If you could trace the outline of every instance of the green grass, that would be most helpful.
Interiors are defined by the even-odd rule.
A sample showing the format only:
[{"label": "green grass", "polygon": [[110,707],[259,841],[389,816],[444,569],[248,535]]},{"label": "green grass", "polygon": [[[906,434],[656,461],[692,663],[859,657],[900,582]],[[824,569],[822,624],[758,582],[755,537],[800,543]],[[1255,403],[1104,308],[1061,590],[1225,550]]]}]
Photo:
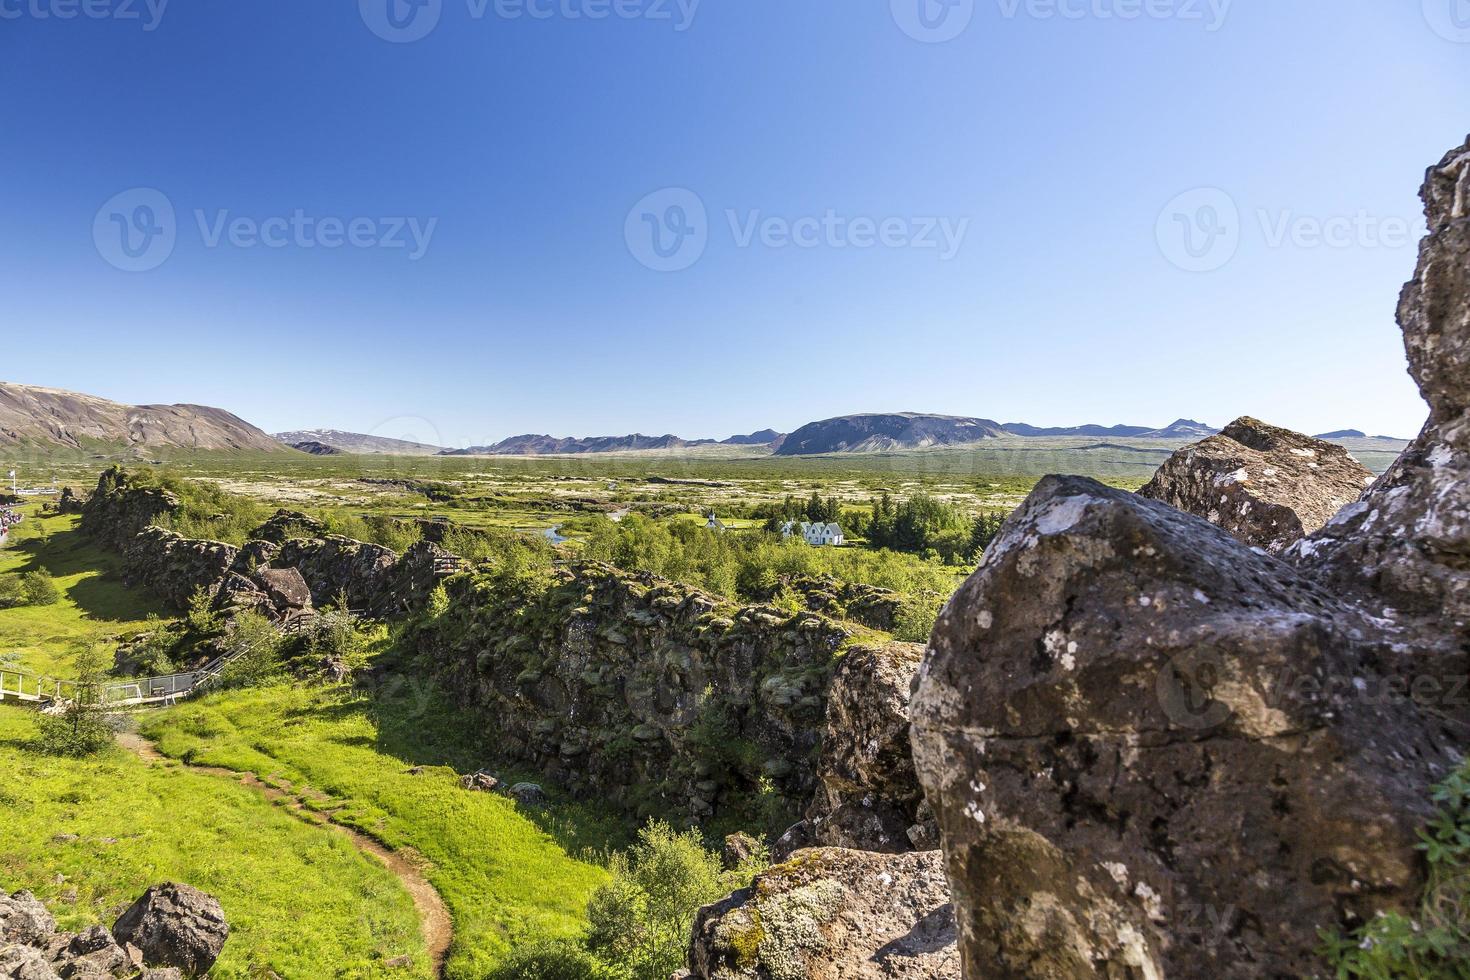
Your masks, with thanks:
[{"label": "green grass", "polygon": [[[429,965],[412,900],[389,871],[351,846],[343,835],[307,824],[272,805],[259,792],[222,778],[149,764],[117,748],[83,761],[38,755],[26,746],[34,727],[29,711],[7,706],[0,713],[0,886],[9,890],[30,889],[51,907],[63,929],[78,929],[98,921],[106,925],[148,886],[167,879],[189,883],[218,896],[233,932],[212,975],[218,978],[280,977],[428,977]],[[385,961],[403,954],[413,957],[410,969],[386,969]],[[55,835],[77,835],[77,840],[54,840]]]},{"label": "green grass", "polygon": [[[400,697],[365,698],[346,688],[272,687],[220,693],[144,718],[144,731],[169,756],[290,781],[299,789],[304,784],[325,795],[335,820],[357,828],[398,850],[413,849],[427,861],[425,873],[449,906],[456,934],[446,971],[449,978],[480,978],[513,947],[545,939],[578,935],[585,927],[585,900],[606,875],[595,860],[578,860],[568,853],[593,853],[625,842],[626,828],[571,806],[524,813],[505,797],[459,789],[455,774],[491,764],[470,746],[494,740],[442,706],[433,691],[409,686]],[[405,771],[413,765],[433,766],[418,776]]]},{"label": "green grass", "polygon": [[145,593],[126,589],[122,584],[120,558],[93,545],[76,527],[79,519],[74,515],[42,517],[32,508],[27,508],[27,519],[11,530],[9,546],[0,550],[0,574],[25,572],[43,567],[52,573],[61,592],[61,601],[51,606],[22,606],[0,610],[0,659],[8,659],[15,668],[46,675],[71,676],[75,647],[144,629],[148,613],[165,614],[164,606]]}]

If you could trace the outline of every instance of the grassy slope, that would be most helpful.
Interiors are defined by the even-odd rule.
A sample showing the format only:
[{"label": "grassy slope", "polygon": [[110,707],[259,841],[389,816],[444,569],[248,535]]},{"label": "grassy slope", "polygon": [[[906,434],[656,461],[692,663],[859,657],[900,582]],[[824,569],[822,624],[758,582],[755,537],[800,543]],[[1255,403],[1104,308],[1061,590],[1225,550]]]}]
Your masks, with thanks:
[{"label": "grassy slope", "polygon": [[[233,930],[213,975],[220,978],[259,977],[271,971],[283,977],[429,976],[429,966],[412,900],[386,868],[358,853],[341,835],[313,827],[271,805],[260,793],[221,778],[148,764],[117,748],[87,762],[40,756],[24,746],[34,728],[29,712],[8,706],[0,714],[0,888],[33,890],[50,906],[64,928],[78,928],[99,921],[110,926],[116,915],[148,886],[162,880],[186,881],[218,896]],[[405,954],[414,957],[411,969],[386,969],[386,960]],[[77,841],[53,841],[62,834],[77,834]]]},{"label": "grassy slope", "polygon": [[425,872],[449,906],[456,933],[446,974],[454,978],[478,978],[513,945],[545,937],[573,935],[583,928],[586,899],[605,874],[597,865],[568,857],[568,853],[620,843],[622,828],[603,826],[581,811],[564,809],[526,814],[503,796],[462,791],[450,769],[430,769],[418,776],[405,772],[411,765],[448,766],[467,772],[488,762],[467,747],[480,733],[466,730],[465,720],[442,708],[430,692],[410,686],[403,697],[369,701],[344,688],[274,687],[218,694],[146,717],[144,731],[165,754],[204,764],[283,778],[326,794],[335,820],[356,827],[398,850],[411,849],[427,860]]},{"label": "grassy slope", "polygon": [[29,506],[26,520],[11,531],[9,546],[0,550],[0,573],[13,573],[45,568],[55,576],[63,599],[53,606],[0,609],[0,658],[13,654],[16,668],[40,674],[71,676],[71,660],[75,645],[143,629],[149,612],[164,613],[163,606],[143,593],[125,589],[121,583],[120,558],[93,545],[76,527],[79,518],[71,515],[42,518]]}]

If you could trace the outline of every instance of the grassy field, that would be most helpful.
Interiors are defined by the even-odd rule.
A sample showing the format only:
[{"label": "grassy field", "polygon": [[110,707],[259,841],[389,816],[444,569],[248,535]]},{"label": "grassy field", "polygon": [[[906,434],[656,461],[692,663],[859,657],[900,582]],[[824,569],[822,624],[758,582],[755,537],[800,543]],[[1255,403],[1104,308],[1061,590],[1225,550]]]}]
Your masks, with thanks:
[{"label": "grassy field", "polygon": [[[167,879],[190,883],[218,896],[233,930],[213,977],[326,977],[429,976],[428,962],[411,898],[385,868],[360,854],[341,835],[311,826],[271,805],[259,792],[225,779],[147,763],[116,747],[86,762],[38,755],[27,746],[33,727],[30,711],[0,706],[0,888],[32,890],[51,907],[63,928],[76,929],[99,921],[110,926],[116,915],[148,886]],[[401,955],[411,958],[408,967],[389,969],[385,963]]]},{"label": "grassy field", "polygon": [[14,667],[34,673],[70,677],[73,653],[78,645],[97,642],[146,628],[148,613],[166,614],[162,604],[144,594],[123,587],[118,557],[93,545],[76,529],[77,516],[39,516],[33,507],[26,507],[27,519],[11,531],[9,546],[0,550],[0,574],[25,572],[43,568],[54,574],[62,599],[55,605],[0,609],[0,659]]},{"label": "grassy field", "polygon": [[143,718],[143,731],[167,755],[200,764],[257,773],[267,780],[287,780],[299,790],[304,784],[320,795],[317,805],[336,821],[358,829],[396,849],[422,855],[426,875],[448,904],[456,932],[445,975],[454,978],[479,978],[515,944],[574,935],[584,928],[585,900],[606,874],[596,860],[608,848],[626,843],[629,828],[572,805],[524,812],[505,796],[461,790],[455,776],[491,763],[471,745],[486,734],[468,728],[465,719],[444,708],[433,691],[411,686],[371,701],[345,688],[274,687],[221,693]]}]

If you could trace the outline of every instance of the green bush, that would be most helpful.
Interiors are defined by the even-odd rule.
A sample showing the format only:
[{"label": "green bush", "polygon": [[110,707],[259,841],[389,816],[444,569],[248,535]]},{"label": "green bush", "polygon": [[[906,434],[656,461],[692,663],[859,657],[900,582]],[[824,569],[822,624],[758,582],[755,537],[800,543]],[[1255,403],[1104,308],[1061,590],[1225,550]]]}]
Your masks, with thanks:
[{"label": "green bush", "polygon": [[101,655],[91,648],[84,648],[77,653],[75,664],[76,681],[73,696],[58,714],[37,714],[36,719],[37,734],[34,747],[47,754],[80,758],[97,753],[113,741],[113,731],[107,723],[106,707],[102,700],[100,685],[104,679]]},{"label": "green bush", "polygon": [[61,595],[50,573],[45,568],[20,574],[20,588],[25,602],[31,605],[42,606],[53,605],[60,601]]},{"label": "green bush", "polygon": [[285,638],[271,621],[259,613],[247,611],[235,616],[225,638],[226,650],[239,656],[225,668],[221,676],[226,683],[244,686],[262,683],[281,673],[282,667],[280,655]]},{"label": "green bush", "polygon": [[613,877],[595,891],[588,904],[589,931],[588,948],[602,960],[626,971],[634,980],[664,980],[682,966],[695,915],[700,908],[749,883],[754,867],[737,872],[724,872],[719,857],[706,848],[697,831],[674,832],[668,825],[654,820],[640,832],[638,842],[625,853],[615,854],[609,866]]},{"label": "green bush", "polygon": [[22,605],[26,602],[25,594],[21,584],[20,576],[16,574],[0,574],[0,608],[5,608]]},{"label": "green bush", "polygon": [[623,980],[628,974],[604,964],[580,945],[569,941],[545,941],[517,948],[489,974],[488,980]]}]

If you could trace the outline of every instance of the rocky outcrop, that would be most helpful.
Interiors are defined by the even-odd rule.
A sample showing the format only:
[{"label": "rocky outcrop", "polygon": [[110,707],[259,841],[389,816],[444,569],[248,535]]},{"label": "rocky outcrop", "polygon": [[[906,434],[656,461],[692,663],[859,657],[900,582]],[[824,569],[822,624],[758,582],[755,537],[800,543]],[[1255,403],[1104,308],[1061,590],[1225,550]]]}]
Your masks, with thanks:
[{"label": "rocky outcrop", "polygon": [[187,538],[156,526],[148,526],[130,539],[124,552],[124,581],[128,586],[148,589],[177,608],[185,608],[194,594],[201,590],[211,595],[218,591],[220,584],[237,560],[240,550],[224,543]]},{"label": "rocky outcrop", "polygon": [[1366,496],[1278,558],[1243,545],[1211,523],[1159,503],[1078,478],[1046,478],[1012,518],[940,617],[914,699],[912,736],[917,769],[939,821],[956,910],[967,977],[1204,976],[1228,978],[1320,974],[1319,930],[1352,929],[1383,911],[1410,911],[1425,884],[1417,832],[1430,816],[1429,788],[1458,766],[1470,723],[1464,697],[1470,490],[1467,476],[1466,366],[1470,356],[1470,224],[1465,219],[1467,144],[1432,171],[1425,192],[1432,231],[1400,308],[1412,369],[1432,407],[1430,422],[1420,440]]},{"label": "rocky outcrop", "polygon": [[55,505],[56,512],[62,515],[83,513],[85,501],[77,495],[72,487],[66,486],[62,490]]},{"label": "rocky outcrop", "polygon": [[528,582],[507,571],[484,571],[449,581],[449,609],[414,637],[421,661],[464,705],[492,720],[495,745],[503,756],[533,764],[576,794],[595,795],[637,812],[662,813],[684,809],[693,818],[708,818],[727,797],[749,798],[762,778],[770,780],[795,807],[804,804],[816,786],[816,763],[826,711],[828,686],[850,634],[846,626],[812,613],[789,614],[770,607],[739,607],[691,587],[595,563],[555,571],[548,582]]},{"label": "rocky outcrop", "polygon": [[827,616],[845,619],[877,630],[892,631],[895,627],[904,604],[904,596],[894,591],[864,584],[839,581],[831,577],[790,576],[782,578],[766,595],[757,594],[756,598],[772,602],[780,593],[788,591],[798,596],[807,608]]},{"label": "rocky outcrop", "polygon": [[818,784],[802,825],[786,835],[788,841],[890,853],[938,847],[937,829],[925,803],[912,760],[909,735],[909,700],[924,648],[916,644],[893,643],[883,647],[854,649],[844,656],[833,677],[828,696],[822,752],[817,767]]},{"label": "rocky outcrop", "polygon": [[798,851],[790,860],[757,876],[752,886],[700,911],[695,924],[688,958],[689,976],[703,980],[956,980],[960,976],[955,923],[939,851],[893,855],[829,848]]},{"label": "rocky outcrop", "polygon": [[0,976],[20,980],[70,980],[74,978],[140,978],[144,980],[177,980],[182,976],[201,976],[208,972],[221,951],[230,930],[216,899],[187,885],[165,884],[153,887],[116,921],[112,931],[98,924],[74,934],[57,931],[54,917],[30,892],[22,891],[9,896],[0,891]]},{"label": "rocky outcrop", "polygon": [[80,528],[87,534],[108,548],[122,553],[136,535],[163,516],[178,511],[182,503],[176,495],[161,488],[136,485],[136,479],[126,471],[113,466],[100,475],[97,487],[83,507]]},{"label": "rocky outcrop", "polygon": [[113,931],[119,941],[136,946],[142,953],[144,961],[152,964],[175,967],[189,975],[201,975],[207,972],[217,959],[231,931],[217,898],[188,885],[169,882],[151,887],[117,919]]},{"label": "rocky outcrop", "polygon": [[240,548],[218,542],[184,538],[151,522],[178,509],[179,501],[171,492],[137,484],[126,471],[114,468],[104,473],[84,512],[82,529],[105,545],[124,553],[126,583],[148,589],[181,609],[201,590],[214,597],[214,609],[226,613],[253,610],[282,622],[313,606],[330,603],[345,595],[351,608],[381,618],[398,617],[421,607],[442,580],[460,570],[464,563],[438,545],[420,541],[401,558],[389,549],[339,536],[301,537],[324,532],[324,524],[307,515],[282,509],[254,531],[252,539]]},{"label": "rocky outcrop", "polygon": [[305,514],[283,508],[277,510],[273,516],[249,533],[252,540],[267,542],[278,546],[293,538],[312,538],[326,536],[326,527],[322,522]]},{"label": "rocky outcrop", "polygon": [[1220,433],[1177,451],[1139,493],[1209,520],[1243,543],[1275,554],[1325,525],[1341,508],[1357,500],[1374,478],[1371,472],[1339,446],[1245,417],[1234,421]]}]

